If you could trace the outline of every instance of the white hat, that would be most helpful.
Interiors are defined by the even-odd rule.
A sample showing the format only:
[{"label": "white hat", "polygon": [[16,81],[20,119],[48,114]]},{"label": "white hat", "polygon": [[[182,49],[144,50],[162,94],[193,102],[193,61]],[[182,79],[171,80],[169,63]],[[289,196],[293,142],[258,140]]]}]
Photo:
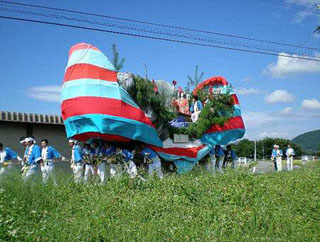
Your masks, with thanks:
[{"label": "white hat", "polygon": [[24,140],[20,140],[20,144],[22,144],[26,142],[26,139],[22,139]]},{"label": "white hat", "polygon": [[35,142],[34,138],[30,137],[26,137],[28,138],[25,138],[24,142],[34,142],[35,144]]},{"label": "white hat", "polygon": [[69,138],[69,143],[75,143],[76,145],[77,142],[78,141],[72,138],[70,140]]}]

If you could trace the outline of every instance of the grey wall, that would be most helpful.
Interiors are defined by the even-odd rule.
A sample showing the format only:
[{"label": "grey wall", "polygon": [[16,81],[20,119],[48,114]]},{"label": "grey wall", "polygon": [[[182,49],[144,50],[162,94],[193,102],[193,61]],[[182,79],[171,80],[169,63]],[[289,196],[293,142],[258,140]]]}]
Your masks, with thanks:
[{"label": "grey wall", "polygon": [[10,147],[15,151],[22,157],[24,150],[23,146],[19,142],[19,137],[30,135],[34,136],[39,145],[42,138],[48,139],[50,145],[54,146],[61,154],[67,158],[70,158],[71,154],[71,151],[68,145],[68,141],[66,137],[64,126],[62,125],[42,124],[24,123],[0,121],[0,142],[6,147]]}]

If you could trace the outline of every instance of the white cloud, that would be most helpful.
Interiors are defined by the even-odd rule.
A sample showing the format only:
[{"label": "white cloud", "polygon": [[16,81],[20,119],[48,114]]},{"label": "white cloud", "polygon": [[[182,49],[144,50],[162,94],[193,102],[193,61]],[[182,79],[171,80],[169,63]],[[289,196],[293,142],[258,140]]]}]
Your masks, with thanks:
[{"label": "white cloud", "polygon": [[47,102],[59,103],[60,102],[60,98],[61,86],[36,86],[38,87],[33,87],[28,89],[27,91],[27,95],[32,98],[35,99]]},{"label": "white cloud", "polygon": [[302,108],[309,110],[320,110],[320,102],[316,99],[306,99],[302,101]]},{"label": "white cloud", "polygon": [[240,95],[244,95],[255,94],[259,93],[259,90],[258,90],[254,88],[239,88],[241,89],[236,89],[234,90],[236,94]]},{"label": "white cloud", "polygon": [[[290,58],[282,56],[280,55],[288,55],[287,53],[281,52],[283,53],[279,53],[276,63],[272,63],[267,66],[267,67],[263,72],[264,74],[269,75],[275,78],[282,78],[286,77],[290,75],[302,73],[311,73],[320,72],[320,62],[318,61],[306,60],[302,59]],[[320,61],[320,55],[319,53],[314,56],[299,56],[302,57],[310,58],[315,59],[319,59]],[[299,57],[296,55],[289,55],[295,57]]]},{"label": "white cloud", "polygon": [[291,107],[287,107],[285,108],[279,113],[283,114],[287,114],[291,113],[293,109]]},{"label": "white cloud", "polygon": [[268,137],[269,138],[280,138],[287,137],[287,133],[271,132],[261,132],[263,133],[259,134],[259,137],[264,138]]},{"label": "white cloud", "polygon": [[293,22],[298,23],[300,23],[308,17],[316,13],[316,5],[320,3],[320,1],[316,0],[298,0],[300,1],[294,0],[285,0],[285,3],[288,4],[288,9],[292,8],[290,7],[297,9],[302,9],[296,13],[294,17]]},{"label": "white cloud", "polygon": [[276,90],[267,96],[265,98],[266,103],[286,103],[293,102],[294,98],[295,97],[291,94],[286,91],[288,90],[284,90],[280,89],[281,90]]}]

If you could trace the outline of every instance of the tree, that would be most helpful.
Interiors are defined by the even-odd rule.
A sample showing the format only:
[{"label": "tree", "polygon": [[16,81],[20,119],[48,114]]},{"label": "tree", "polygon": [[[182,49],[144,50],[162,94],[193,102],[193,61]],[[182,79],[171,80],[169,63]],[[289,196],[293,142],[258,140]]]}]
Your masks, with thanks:
[{"label": "tree", "polygon": [[204,74],[204,72],[200,72],[202,73],[199,75],[198,70],[198,65],[196,65],[195,69],[195,73],[194,78],[193,80],[188,74],[187,76],[189,80],[187,86],[188,84],[188,91],[190,91],[189,88],[190,86],[194,86],[196,87],[200,82]]},{"label": "tree", "polygon": [[113,65],[117,71],[121,70],[123,67],[123,63],[124,65],[125,60],[123,57],[119,63],[119,53],[117,52],[116,45],[114,44],[112,45],[113,53]]}]

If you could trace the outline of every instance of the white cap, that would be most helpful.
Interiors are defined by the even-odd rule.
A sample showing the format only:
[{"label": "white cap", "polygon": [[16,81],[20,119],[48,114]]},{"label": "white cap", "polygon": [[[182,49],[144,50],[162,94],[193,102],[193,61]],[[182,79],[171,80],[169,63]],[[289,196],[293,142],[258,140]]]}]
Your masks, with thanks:
[{"label": "white cap", "polygon": [[22,144],[26,142],[26,139],[24,139],[20,141],[20,144]]}]

